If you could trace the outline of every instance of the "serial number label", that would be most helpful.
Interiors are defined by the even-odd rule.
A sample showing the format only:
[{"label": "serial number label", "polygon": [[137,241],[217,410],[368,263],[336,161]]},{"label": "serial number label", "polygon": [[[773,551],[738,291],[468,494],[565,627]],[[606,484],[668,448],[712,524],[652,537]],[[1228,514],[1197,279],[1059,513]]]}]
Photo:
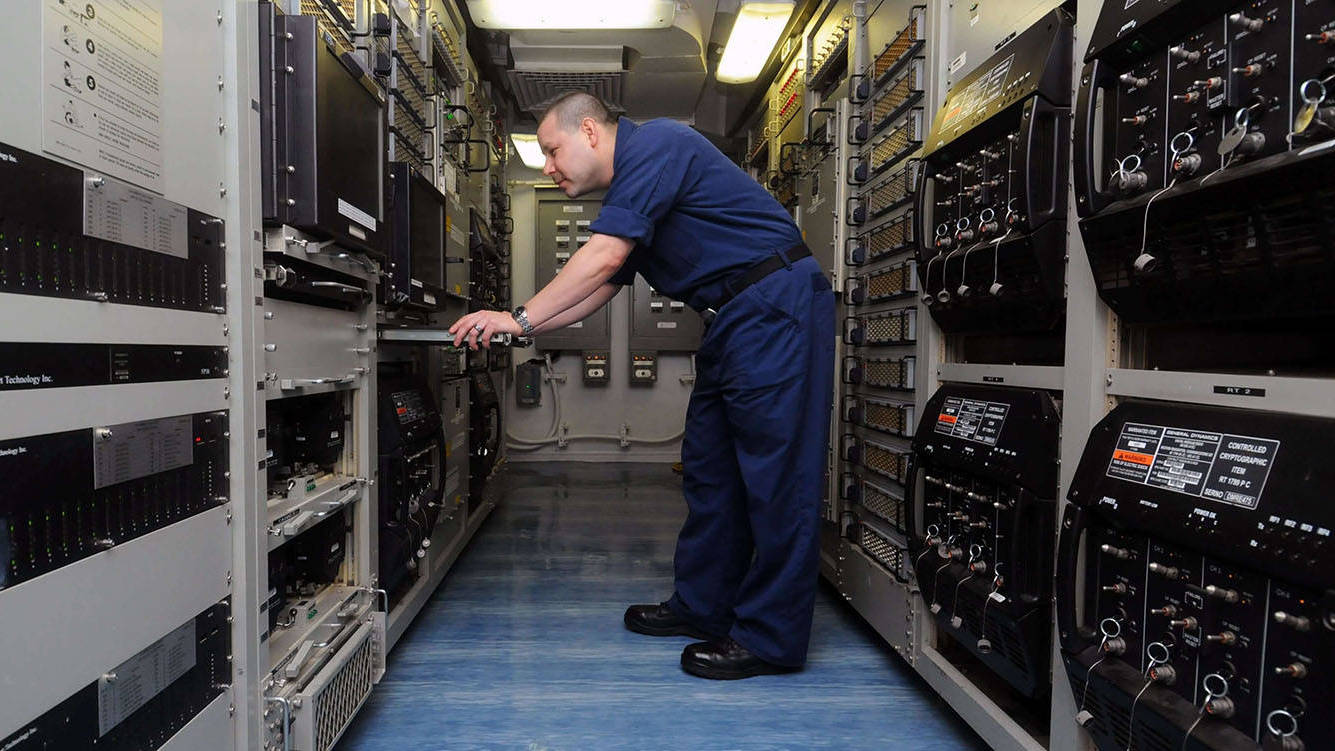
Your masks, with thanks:
[{"label": "serial number label", "polygon": [[996,445],[1010,406],[1004,403],[996,403],[985,401],[951,397],[946,399],[935,425],[935,432],[941,434],[977,442],[990,446]]},{"label": "serial number label", "polygon": [[1105,474],[1110,477],[1249,509],[1256,509],[1281,443],[1275,440],[1172,427],[1133,423],[1125,423]]}]

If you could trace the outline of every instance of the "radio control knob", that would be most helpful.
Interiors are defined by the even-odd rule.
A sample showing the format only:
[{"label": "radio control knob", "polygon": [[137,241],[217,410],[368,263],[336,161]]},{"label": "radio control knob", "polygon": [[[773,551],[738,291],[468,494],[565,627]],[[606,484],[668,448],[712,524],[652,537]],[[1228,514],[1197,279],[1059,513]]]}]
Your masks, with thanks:
[{"label": "radio control knob", "polygon": [[1225,696],[1217,696],[1206,701],[1204,709],[1207,714],[1222,719],[1230,719],[1234,714],[1235,710],[1235,706],[1231,699]]},{"label": "radio control knob", "polygon": [[1148,566],[1150,571],[1170,579],[1175,579],[1179,578],[1179,571],[1176,567],[1168,566],[1155,562],[1151,562]]},{"label": "radio control knob", "polygon": [[1300,679],[1305,678],[1308,674],[1308,669],[1306,665],[1300,662],[1296,662],[1288,665],[1275,668],[1275,675],[1285,676],[1296,679]]},{"label": "radio control knob", "polygon": [[1175,668],[1171,665],[1163,664],[1150,669],[1149,674],[1150,679],[1155,682],[1171,686],[1175,681],[1177,676]]},{"label": "radio control knob", "polygon": [[1300,632],[1308,632],[1311,628],[1311,621],[1307,617],[1289,614],[1283,611],[1276,611],[1273,615],[1273,619],[1276,623],[1289,626]]}]

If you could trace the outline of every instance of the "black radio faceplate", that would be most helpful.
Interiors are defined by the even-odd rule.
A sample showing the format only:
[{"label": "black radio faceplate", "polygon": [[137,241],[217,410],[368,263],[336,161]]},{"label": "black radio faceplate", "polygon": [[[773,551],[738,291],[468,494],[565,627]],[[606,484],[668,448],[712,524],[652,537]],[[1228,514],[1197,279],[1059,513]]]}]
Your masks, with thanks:
[{"label": "black radio faceplate", "polygon": [[1060,225],[1066,211],[1066,150],[1069,116],[1069,59],[1072,31],[1071,16],[1058,8],[1044,17],[952,88],[937,116],[928,143],[916,210],[917,264],[925,303],[941,328],[949,333],[972,334],[988,332],[1051,332],[1062,323],[1064,312],[1065,234]]},{"label": "black radio faceplate", "polygon": [[1335,741],[1335,728],[1320,715],[1335,689],[1327,674],[1335,663],[1335,591],[1331,587],[1333,511],[1323,497],[1335,474],[1325,454],[1335,438],[1335,420],[1207,406],[1128,401],[1116,408],[1093,431],[1075,475],[1062,525],[1057,560],[1060,571],[1075,572],[1084,557],[1083,594],[1076,576],[1059,577],[1057,595],[1058,628],[1068,672],[1082,711],[1079,719],[1102,750],[1134,747],[1224,749],[1329,748]]},{"label": "black radio faceplate", "polygon": [[[35,154],[0,144],[0,229],[0,292],[105,302],[180,310],[221,313],[225,311],[223,254],[224,226],[220,219],[167,202],[145,192]],[[100,226],[103,235],[85,234]],[[111,241],[102,237],[119,237],[126,242]]]},{"label": "black radio faceplate", "polygon": [[931,397],[915,436],[909,501],[910,551],[920,590],[942,628],[1023,696],[1032,698],[1046,694],[1049,688],[1052,533],[1057,490],[1057,459],[1060,419],[1055,401],[1045,392],[1027,389],[947,384]]}]

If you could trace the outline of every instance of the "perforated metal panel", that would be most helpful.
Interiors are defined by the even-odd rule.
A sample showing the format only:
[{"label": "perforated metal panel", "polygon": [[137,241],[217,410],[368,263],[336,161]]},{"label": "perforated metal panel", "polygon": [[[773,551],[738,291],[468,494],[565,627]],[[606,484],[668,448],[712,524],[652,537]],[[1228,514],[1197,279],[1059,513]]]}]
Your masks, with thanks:
[{"label": "perforated metal panel", "polygon": [[889,433],[906,437],[912,437],[914,430],[914,407],[910,404],[902,404],[876,399],[867,399],[863,414],[863,424],[867,427]]},{"label": "perforated metal panel", "polygon": [[870,481],[863,482],[861,505],[869,512],[893,526],[896,530],[901,532],[905,531],[904,500],[900,495]]},{"label": "perforated metal panel", "polygon": [[866,277],[866,302],[875,302],[893,298],[901,295],[916,293],[918,286],[917,282],[916,261],[911,261],[905,264],[894,266],[882,272],[870,274]]},{"label": "perforated metal panel", "polygon": [[862,525],[860,534],[859,545],[874,559],[883,566],[893,572],[897,572],[902,565],[903,549],[897,544],[882,536],[866,525]]},{"label": "perforated metal panel", "polygon": [[867,441],[864,447],[863,463],[865,468],[901,483],[905,482],[907,473],[908,453],[883,444]]},{"label": "perforated metal panel", "polygon": [[872,187],[866,194],[868,215],[874,219],[906,204],[913,196],[916,189],[918,174],[918,160],[909,160],[906,165]]},{"label": "perforated metal panel", "polygon": [[926,21],[925,8],[914,8],[911,12],[908,24],[874,58],[872,66],[873,78],[878,79],[889,71],[907,54],[925,41]]},{"label": "perforated metal panel", "polygon": [[879,128],[888,118],[892,118],[905,106],[923,96],[924,82],[925,58],[919,57],[910,61],[898,78],[874,97],[871,104],[871,122],[873,129]]},{"label": "perforated metal panel", "polygon": [[863,241],[867,251],[867,257],[869,261],[875,261],[897,252],[908,250],[914,241],[915,236],[913,230],[913,212],[909,211],[903,215],[872,230],[865,235]]},{"label": "perforated metal panel", "polygon": [[879,172],[908,155],[908,153],[921,146],[924,135],[923,130],[923,109],[915,108],[908,112],[902,124],[890,131],[874,142],[871,151],[871,168],[873,172]]},{"label": "perforated metal panel", "polygon": [[316,675],[299,696],[301,703],[294,726],[294,747],[306,751],[328,751],[341,736],[355,714],[370,693],[374,684],[377,659],[375,642],[372,638],[374,627],[368,623],[362,625],[328,665]]},{"label": "perforated metal panel", "polygon": [[910,343],[916,340],[916,309],[907,309],[883,315],[873,316],[868,316],[862,319],[865,332],[865,344],[883,344]]}]

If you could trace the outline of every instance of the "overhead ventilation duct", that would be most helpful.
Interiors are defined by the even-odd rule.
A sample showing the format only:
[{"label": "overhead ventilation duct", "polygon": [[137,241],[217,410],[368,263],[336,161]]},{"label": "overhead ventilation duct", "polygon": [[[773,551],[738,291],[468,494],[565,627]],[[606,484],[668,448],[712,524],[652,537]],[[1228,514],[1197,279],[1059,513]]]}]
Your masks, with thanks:
[{"label": "overhead ventilation duct", "polygon": [[618,112],[623,111],[623,89],[627,72],[625,47],[617,45],[554,46],[524,44],[511,37],[511,50],[515,66],[508,72],[514,94],[521,108],[538,116],[558,95],[571,90],[580,90],[597,96]]}]

